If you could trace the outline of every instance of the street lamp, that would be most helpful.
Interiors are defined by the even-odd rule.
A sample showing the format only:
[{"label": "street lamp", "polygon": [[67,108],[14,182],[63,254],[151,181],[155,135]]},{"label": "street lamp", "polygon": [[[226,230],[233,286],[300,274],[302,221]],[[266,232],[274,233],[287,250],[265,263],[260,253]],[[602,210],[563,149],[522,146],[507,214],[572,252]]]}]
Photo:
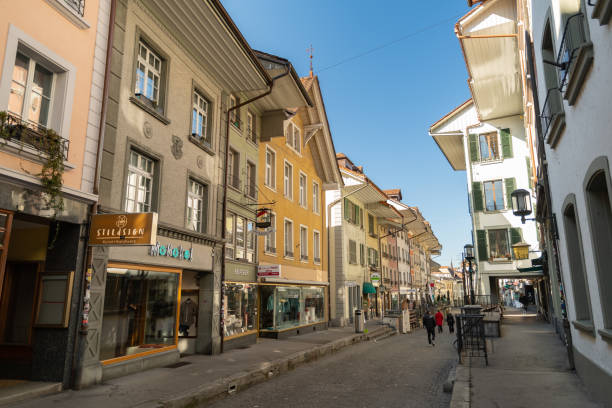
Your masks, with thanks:
[{"label": "street lamp", "polygon": [[521,217],[521,222],[524,224],[526,220],[526,216],[530,215],[532,212],[532,206],[531,199],[529,191],[522,189],[516,189],[511,194],[511,198],[513,214]]},{"label": "street lamp", "polygon": [[473,273],[472,262],[475,258],[474,253],[474,248],[472,244],[466,244],[464,247],[465,258],[468,262],[469,266],[468,270],[470,275],[470,297],[471,299],[470,304],[474,304],[475,298],[474,292],[473,277]]}]

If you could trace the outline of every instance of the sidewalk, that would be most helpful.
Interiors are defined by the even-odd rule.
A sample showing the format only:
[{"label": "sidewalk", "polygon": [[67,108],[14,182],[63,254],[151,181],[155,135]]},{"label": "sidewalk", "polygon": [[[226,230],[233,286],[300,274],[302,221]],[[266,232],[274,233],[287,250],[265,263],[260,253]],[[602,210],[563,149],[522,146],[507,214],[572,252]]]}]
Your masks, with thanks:
[{"label": "sidewalk", "polygon": [[502,337],[493,339],[488,356],[489,365],[485,367],[483,359],[473,359],[472,364],[467,361],[462,365],[458,366],[451,404],[451,408],[468,407],[478,408],[483,407],[528,407],[535,406],[539,408],[550,407],[579,407],[584,408],[601,407],[590,399],[577,375],[569,369],[566,349],[550,325],[545,322],[536,319],[535,314],[523,315],[520,309],[506,308],[502,325]]},{"label": "sidewalk", "polygon": [[21,401],[9,407],[36,408],[51,406],[55,408],[82,407],[118,408],[123,407],[173,407],[192,406],[223,397],[229,393],[240,391],[294,368],[301,364],[311,361],[356,343],[392,334],[393,330],[384,325],[378,320],[371,320],[366,323],[367,334],[355,334],[353,327],[335,328],[293,337],[283,340],[278,340],[259,338],[257,344],[245,349],[237,349],[218,355],[211,356],[203,355],[186,356],[180,360],[181,364],[153,369],[111,380],[103,384],[78,391],[68,390],[58,394]]}]

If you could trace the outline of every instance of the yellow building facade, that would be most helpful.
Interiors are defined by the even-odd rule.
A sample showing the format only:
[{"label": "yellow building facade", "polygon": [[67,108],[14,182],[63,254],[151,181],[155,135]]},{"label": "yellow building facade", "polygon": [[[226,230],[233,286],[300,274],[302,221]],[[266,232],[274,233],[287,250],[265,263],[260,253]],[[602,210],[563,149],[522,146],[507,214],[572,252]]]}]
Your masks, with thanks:
[{"label": "yellow building facade", "polygon": [[328,240],[325,218],[325,190],[342,183],[336,160],[317,77],[302,78],[314,106],[286,113],[286,119],[276,133],[262,139],[259,149],[259,169],[258,180],[259,200],[269,211],[271,225],[258,239],[258,280],[260,284],[260,335],[277,338],[327,327],[329,307]]}]

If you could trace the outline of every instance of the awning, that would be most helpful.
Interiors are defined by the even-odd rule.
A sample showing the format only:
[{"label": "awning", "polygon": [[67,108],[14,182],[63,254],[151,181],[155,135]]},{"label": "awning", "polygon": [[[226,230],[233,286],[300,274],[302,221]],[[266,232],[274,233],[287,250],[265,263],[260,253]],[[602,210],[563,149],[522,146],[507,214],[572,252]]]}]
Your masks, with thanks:
[{"label": "awning", "polygon": [[543,266],[539,265],[538,266],[534,266],[525,268],[517,268],[519,272],[526,273],[543,273]]},{"label": "awning", "polygon": [[363,287],[363,294],[374,294],[376,293],[376,289],[371,282],[364,282]]}]

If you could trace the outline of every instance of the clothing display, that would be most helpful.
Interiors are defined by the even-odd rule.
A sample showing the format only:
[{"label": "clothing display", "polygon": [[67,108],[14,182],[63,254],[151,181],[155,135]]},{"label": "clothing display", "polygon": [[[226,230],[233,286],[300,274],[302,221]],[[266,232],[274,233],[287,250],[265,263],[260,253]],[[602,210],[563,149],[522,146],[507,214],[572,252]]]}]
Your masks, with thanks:
[{"label": "clothing display", "polygon": [[197,305],[189,298],[181,304],[179,323],[181,325],[190,326],[196,322],[197,312]]}]

